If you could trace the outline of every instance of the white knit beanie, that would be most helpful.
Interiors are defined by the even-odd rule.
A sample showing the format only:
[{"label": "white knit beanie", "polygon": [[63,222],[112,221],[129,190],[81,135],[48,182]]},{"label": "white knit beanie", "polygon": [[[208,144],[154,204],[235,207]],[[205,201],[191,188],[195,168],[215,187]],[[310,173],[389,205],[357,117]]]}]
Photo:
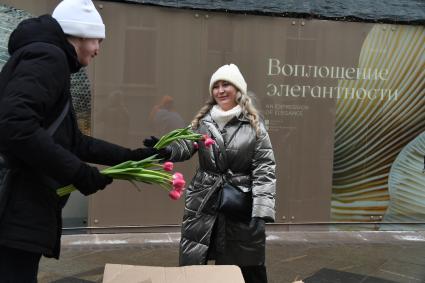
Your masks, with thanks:
[{"label": "white knit beanie", "polygon": [[83,38],[105,39],[105,27],[101,17],[91,0],[63,0],[55,9],[52,14],[52,17],[56,19],[60,25],[65,34]]},{"label": "white knit beanie", "polygon": [[247,84],[238,67],[234,64],[228,64],[221,66],[212,76],[210,81],[209,90],[209,91],[212,96],[212,88],[214,84],[218,81],[222,80],[227,81],[233,84],[242,94],[246,94],[247,92]]}]

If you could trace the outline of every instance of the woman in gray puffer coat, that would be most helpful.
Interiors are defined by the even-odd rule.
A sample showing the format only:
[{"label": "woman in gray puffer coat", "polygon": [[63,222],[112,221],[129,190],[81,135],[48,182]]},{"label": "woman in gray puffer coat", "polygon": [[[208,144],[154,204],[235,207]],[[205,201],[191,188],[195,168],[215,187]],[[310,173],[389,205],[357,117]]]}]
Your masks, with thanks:
[{"label": "woman in gray puffer coat", "polygon": [[[275,217],[275,161],[271,143],[265,128],[247,93],[247,85],[237,66],[232,64],[222,66],[212,75],[210,83],[210,99],[194,118],[192,125],[196,132],[210,136],[216,142],[209,148],[202,143],[196,144],[186,141],[179,141],[171,144],[173,162],[190,159],[197,151],[199,158],[199,168],[186,191],[180,250],[180,265],[189,265],[206,264],[208,259],[215,259],[215,264],[234,264],[240,266],[246,282],[262,283],[267,281],[265,265],[265,222],[273,222]],[[252,192],[252,209],[245,218],[238,218],[218,211],[223,182],[229,183],[245,192]]]}]

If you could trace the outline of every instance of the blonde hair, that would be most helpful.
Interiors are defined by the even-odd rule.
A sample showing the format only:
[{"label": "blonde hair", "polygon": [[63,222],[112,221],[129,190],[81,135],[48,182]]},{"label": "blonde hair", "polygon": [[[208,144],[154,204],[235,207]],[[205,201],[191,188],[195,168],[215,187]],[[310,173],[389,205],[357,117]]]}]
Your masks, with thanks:
[{"label": "blonde hair", "polygon": [[[243,94],[239,91],[237,93],[236,102],[240,106],[245,117],[247,117],[252,127],[255,129],[257,137],[258,137],[260,133],[259,118],[259,113],[253,104],[251,99],[249,95]],[[191,122],[192,128],[196,130],[199,126],[199,122],[210,110],[213,106],[217,104],[213,96],[210,95],[204,106],[200,109]]]}]

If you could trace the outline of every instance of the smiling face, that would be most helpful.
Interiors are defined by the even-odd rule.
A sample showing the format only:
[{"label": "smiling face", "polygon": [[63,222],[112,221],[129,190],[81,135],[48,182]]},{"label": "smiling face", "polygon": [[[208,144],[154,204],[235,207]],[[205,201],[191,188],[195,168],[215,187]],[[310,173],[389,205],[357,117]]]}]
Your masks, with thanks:
[{"label": "smiling face", "polygon": [[237,104],[236,100],[238,91],[236,87],[232,84],[226,81],[221,80],[216,82],[215,82],[212,87],[212,94],[216,102],[220,107],[222,110],[227,111],[235,107]]},{"label": "smiling face", "polygon": [[79,63],[84,66],[87,66],[91,62],[94,57],[98,55],[102,39],[84,38],[77,38],[73,37],[75,38],[70,38],[70,42],[75,48],[78,58]]}]

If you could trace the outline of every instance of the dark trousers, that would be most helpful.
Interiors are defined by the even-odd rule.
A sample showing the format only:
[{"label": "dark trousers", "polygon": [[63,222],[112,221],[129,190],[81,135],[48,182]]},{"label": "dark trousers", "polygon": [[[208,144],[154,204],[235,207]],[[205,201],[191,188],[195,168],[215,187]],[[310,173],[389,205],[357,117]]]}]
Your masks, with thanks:
[{"label": "dark trousers", "polygon": [[41,258],[41,254],[37,253],[33,253],[17,249],[0,246],[0,282],[5,283],[36,283],[39,264]]},{"label": "dark trousers", "polygon": [[267,283],[267,277],[266,268],[263,264],[263,266],[242,266],[240,267],[245,281],[245,283]]}]

